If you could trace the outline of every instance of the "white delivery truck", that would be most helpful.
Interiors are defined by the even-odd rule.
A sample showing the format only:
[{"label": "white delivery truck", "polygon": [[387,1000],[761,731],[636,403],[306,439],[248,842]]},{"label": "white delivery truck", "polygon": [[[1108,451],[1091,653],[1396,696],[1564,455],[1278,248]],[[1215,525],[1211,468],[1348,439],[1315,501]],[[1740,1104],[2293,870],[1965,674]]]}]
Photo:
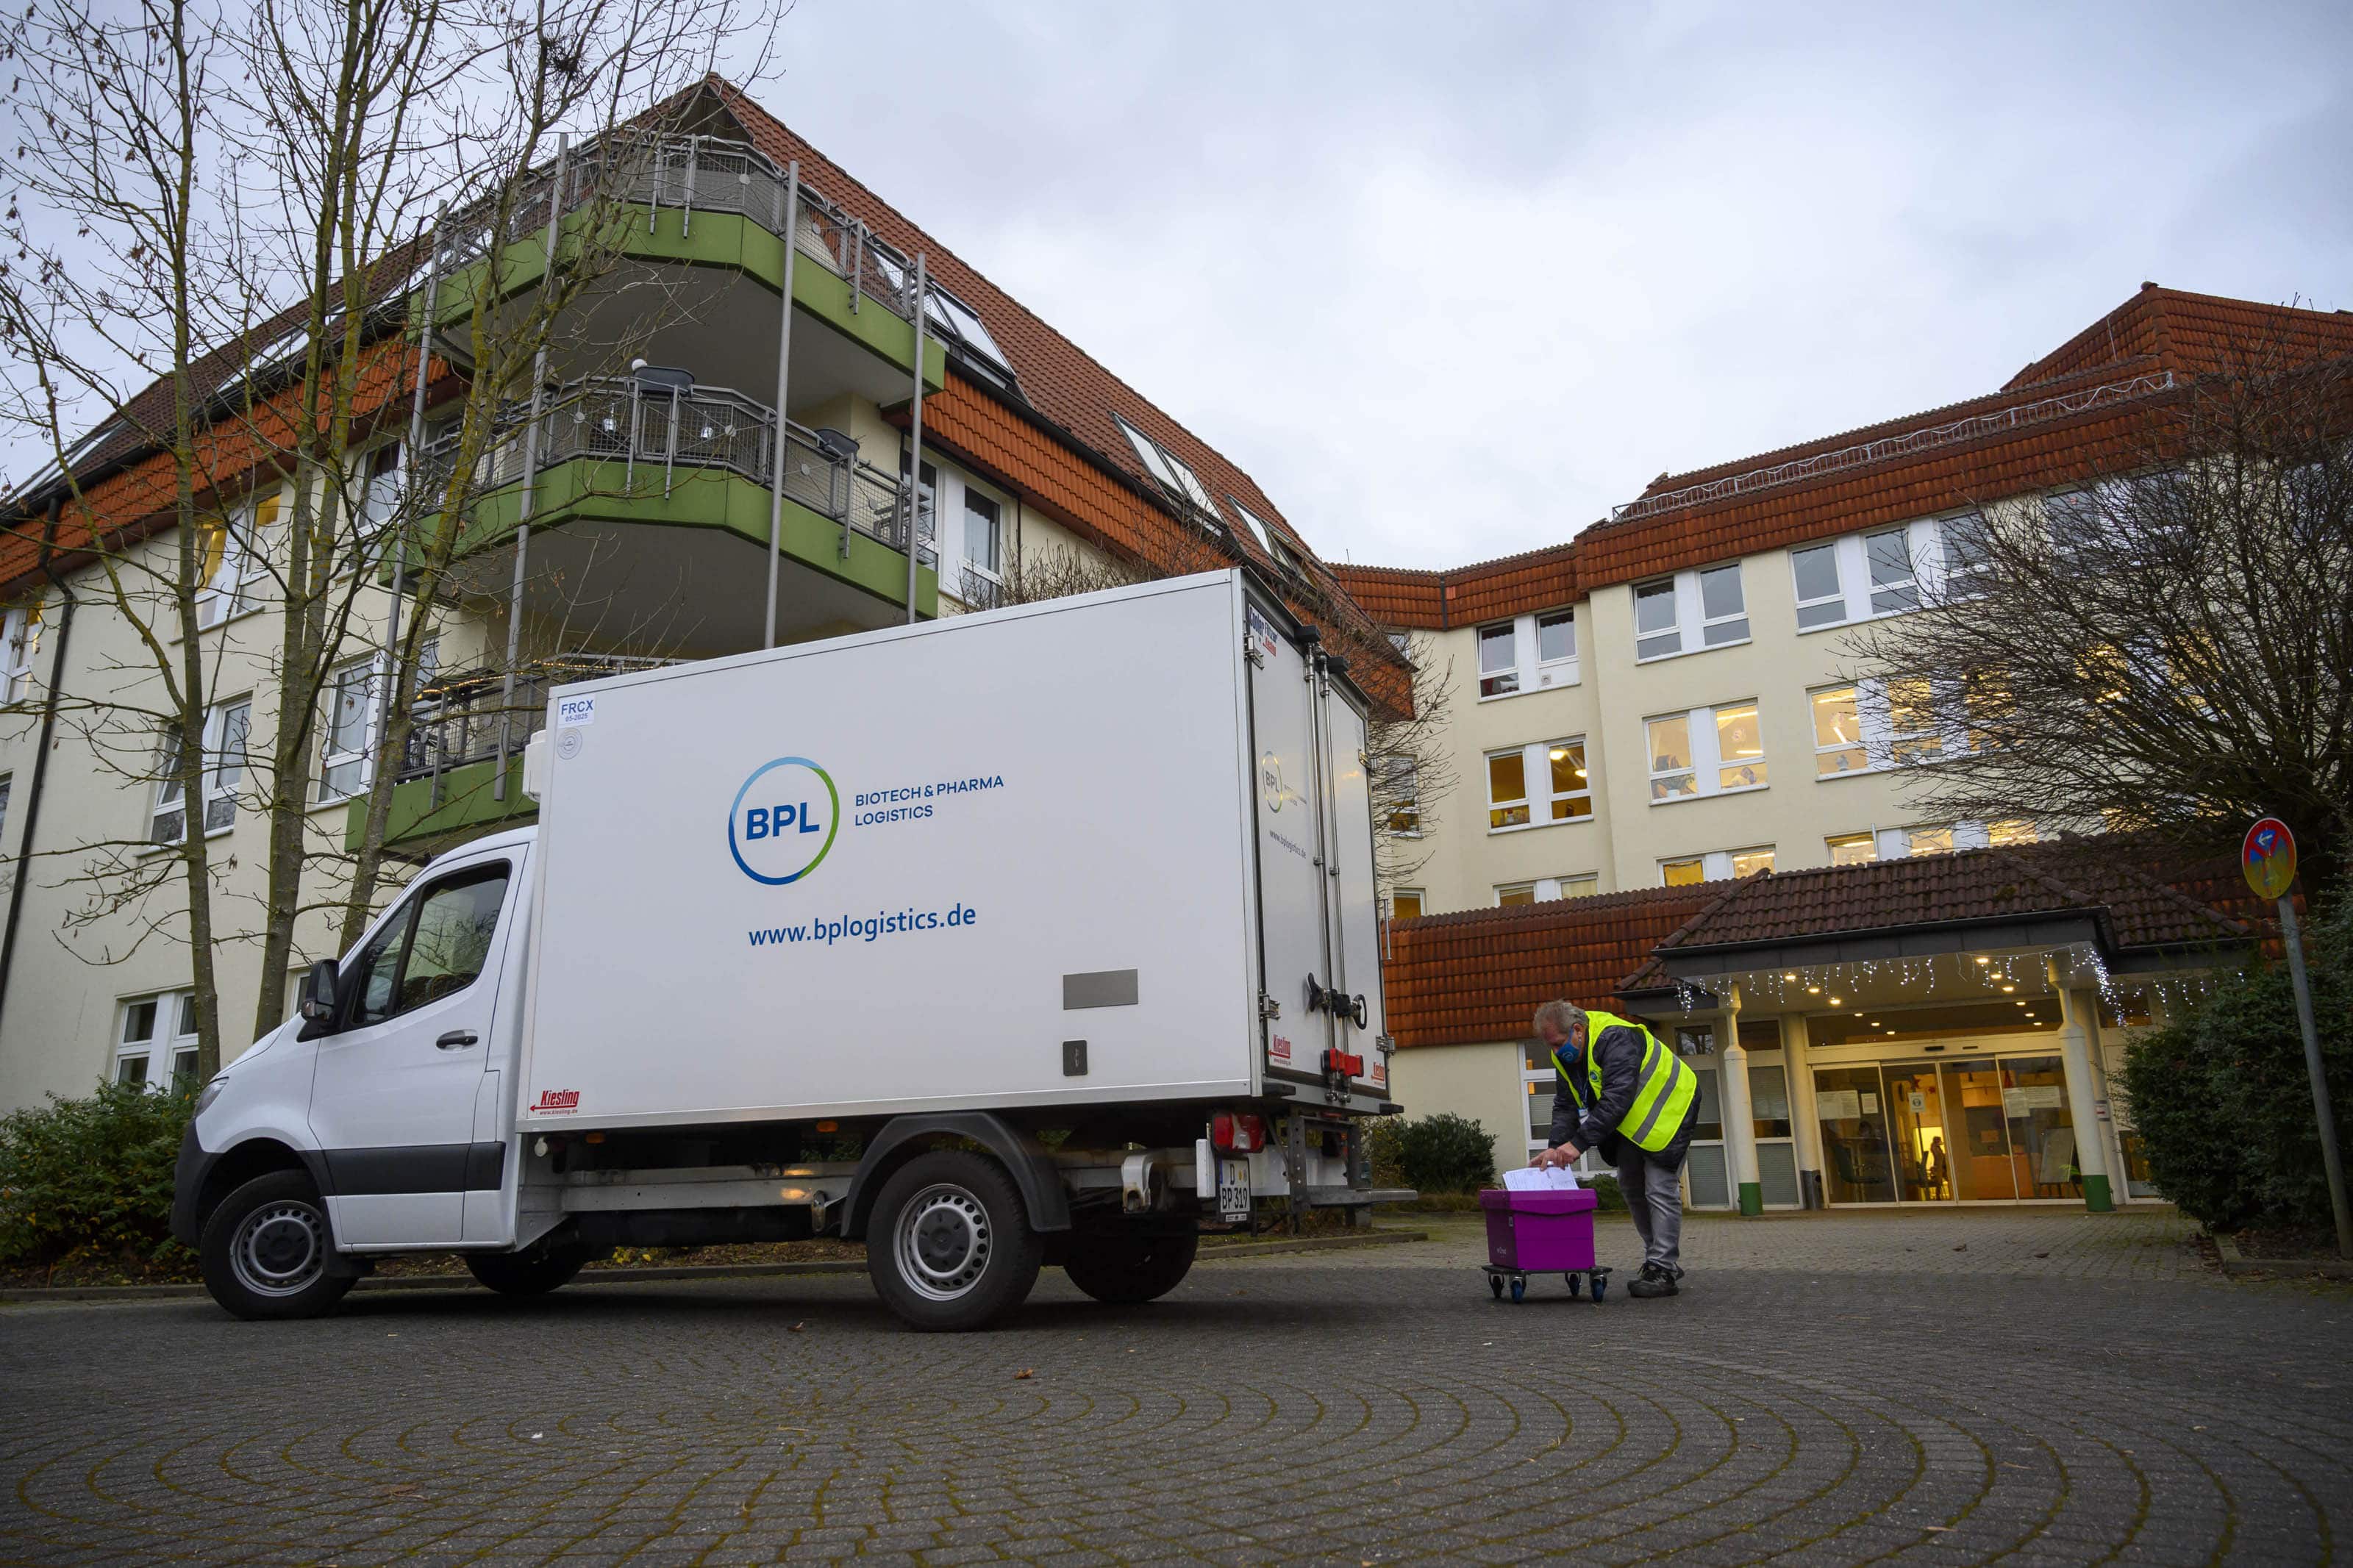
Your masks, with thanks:
[{"label": "white delivery truck", "polygon": [[1388,1104],[1364,698],[1318,637],[1255,582],[1233,571],[595,680],[558,689],[523,770],[539,825],[475,840],[432,861],[345,958],[312,966],[299,1013],[206,1085],[179,1160],[174,1224],[222,1307],[250,1319],[316,1314],[388,1252],[459,1249],[483,1284],[518,1294],[553,1289],[609,1248],[834,1236],[865,1239],[877,1292],[919,1328],[973,1328],[1018,1306],[1047,1263],[1104,1301],[1150,1300],[1184,1278],[1202,1226],[1249,1222],[1254,1196],[1308,1205],[1370,1202],[1361,1127]]}]

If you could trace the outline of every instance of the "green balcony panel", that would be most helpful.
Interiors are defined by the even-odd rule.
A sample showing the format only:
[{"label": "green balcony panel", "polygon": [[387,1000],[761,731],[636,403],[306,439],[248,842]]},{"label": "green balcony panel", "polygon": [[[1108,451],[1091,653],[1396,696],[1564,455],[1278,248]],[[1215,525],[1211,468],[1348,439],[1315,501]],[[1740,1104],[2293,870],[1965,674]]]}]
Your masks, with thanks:
[{"label": "green balcony panel", "polygon": [[[385,847],[407,858],[434,853],[537,816],[537,803],[522,793],[522,762],[520,742],[507,766],[508,779],[503,799],[494,798],[492,784],[499,765],[495,759],[459,764],[443,772],[438,783],[429,777],[408,780],[394,785],[386,824]],[[352,801],[347,809],[346,848],[356,852],[364,837],[366,801],[364,796]]]}]

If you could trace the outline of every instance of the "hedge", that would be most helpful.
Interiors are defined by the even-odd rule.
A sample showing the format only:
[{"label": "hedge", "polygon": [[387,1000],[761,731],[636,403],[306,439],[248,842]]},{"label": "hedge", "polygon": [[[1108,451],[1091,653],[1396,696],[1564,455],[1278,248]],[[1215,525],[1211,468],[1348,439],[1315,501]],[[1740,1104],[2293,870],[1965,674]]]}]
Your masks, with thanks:
[{"label": "hedge", "polygon": [[161,1261],[187,1255],[168,1235],[174,1163],[192,1111],[195,1089],[162,1093],[141,1086],[108,1083],[84,1100],[50,1096],[47,1106],[18,1110],[0,1119],[0,1261],[42,1266],[80,1253]]}]

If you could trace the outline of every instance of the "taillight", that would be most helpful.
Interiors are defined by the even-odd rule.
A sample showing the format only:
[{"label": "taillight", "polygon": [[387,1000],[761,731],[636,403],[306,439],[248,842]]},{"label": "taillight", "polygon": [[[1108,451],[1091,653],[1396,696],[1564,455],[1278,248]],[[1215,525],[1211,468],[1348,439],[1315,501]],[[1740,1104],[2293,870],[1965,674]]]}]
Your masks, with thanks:
[{"label": "taillight", "polygon": [[1266,1129],[1263,1118],[1251,1114],[1219,1112],[1212,1118],[1211,1141],[1214,1147],[1227,1152],[1253,1152],[1265,1147]]},{"label": "taillight", "polygon": [[1360,1077],[1364,1071],[1364,1058],[1360,1055],[1354,1055],[1328,1048],[1325,1053],[1325,1070],[1352,1078]]}]

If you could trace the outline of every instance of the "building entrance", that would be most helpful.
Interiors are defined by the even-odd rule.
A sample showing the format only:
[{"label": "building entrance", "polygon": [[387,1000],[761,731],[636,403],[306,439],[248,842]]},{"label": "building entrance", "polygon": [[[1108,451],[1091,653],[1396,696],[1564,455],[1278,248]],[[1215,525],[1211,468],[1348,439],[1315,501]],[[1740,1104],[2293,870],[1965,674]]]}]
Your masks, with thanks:
[{"label": "building entrance", "polygon": [[1815,1106],[1823,1139],[1826,1197],[1832,1204],[2013,1201],[2080,1197],[2082,1192],[2062,1058],[2055,1055],[2019,1055],[1945,1062],[1923,1061],[1815,1069]]}]

